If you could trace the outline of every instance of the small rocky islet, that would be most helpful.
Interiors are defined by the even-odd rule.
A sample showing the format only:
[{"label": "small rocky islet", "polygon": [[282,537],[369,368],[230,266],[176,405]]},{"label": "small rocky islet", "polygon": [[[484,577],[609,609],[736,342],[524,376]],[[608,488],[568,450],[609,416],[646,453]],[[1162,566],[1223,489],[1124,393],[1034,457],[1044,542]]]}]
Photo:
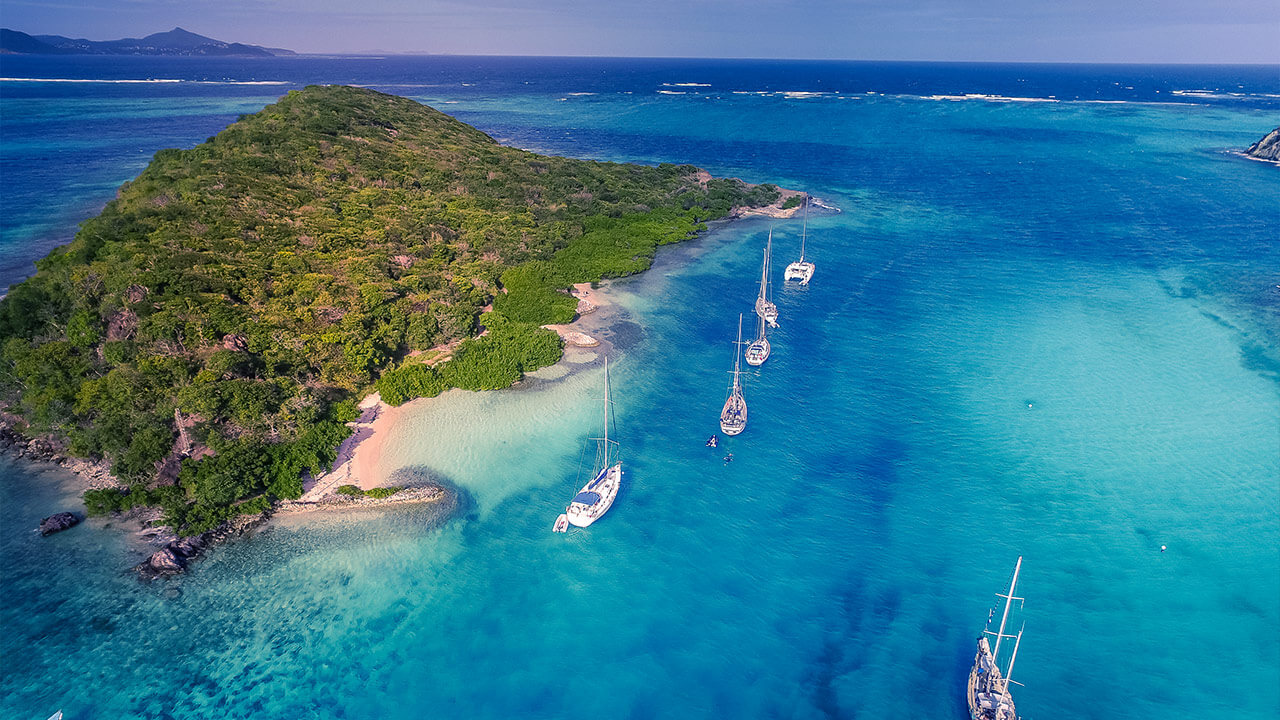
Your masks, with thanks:
[{"label": "small rocky islet", "polygon": [[1262,138],[1248,147],[1243,153],[1247,156],[1256,159],[1280,163],[1280,127],[1276,127]]}]

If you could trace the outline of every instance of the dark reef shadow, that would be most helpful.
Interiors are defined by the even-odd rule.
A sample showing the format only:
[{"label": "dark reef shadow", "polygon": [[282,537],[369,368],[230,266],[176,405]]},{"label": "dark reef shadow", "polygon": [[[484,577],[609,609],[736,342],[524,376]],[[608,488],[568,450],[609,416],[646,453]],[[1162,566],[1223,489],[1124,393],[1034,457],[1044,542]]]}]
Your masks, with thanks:
[{"label": "dark reef shadow", "polygon": [[418,507],[424,505],[434,510],[428,521],[429,528],[434,529],[454,518],[473,520],[477,518],[476,511],[477,504],[470,492],[459,486],[446,476],[435,471],[427,466],[419,465],[399,468],[388,476],[387,481],[388,486],[401,486],[409,488],[429,487],[433,486],[441,488],[446,492],[446,496],[442,501],[420,504],[416,503],[399,506],[394,504],[383,506],[375,506],[371,509],[387,510],[402,507]]}]

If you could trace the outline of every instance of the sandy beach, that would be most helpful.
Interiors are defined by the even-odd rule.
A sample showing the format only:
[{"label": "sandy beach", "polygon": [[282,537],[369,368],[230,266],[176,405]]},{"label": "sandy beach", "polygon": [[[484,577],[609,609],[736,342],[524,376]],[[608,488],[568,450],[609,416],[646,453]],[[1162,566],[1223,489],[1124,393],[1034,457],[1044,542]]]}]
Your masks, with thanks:
[{"label": "sandy beach", "polygon": [[[377,392],[362,399],[360,406],[361,416],[347,425],[354,431],[338,448],[338,456],[331,470],[316,478],[307,478],[304,482],[304,493],[296,504],[310,504],[336,499],[336,489],[343,485],[354,485],[364,490],[387,486],[390,474],[396,470],[382,463],[386,442],[398,423],[424,403],[432,402],[435,398],[418,398],[395,408],[382,401]],[[599,352],[608,352],[610,343],[600,335],[613,322],[616,311],[614,302],[608,297],[606,287],[593,287],[591,283],[578,283],[569,292],[579,299],[578,314],[572,323],[542,326],[556,332],[565,341],[565,354],[556,365],[570,367],[591,362]]]}]

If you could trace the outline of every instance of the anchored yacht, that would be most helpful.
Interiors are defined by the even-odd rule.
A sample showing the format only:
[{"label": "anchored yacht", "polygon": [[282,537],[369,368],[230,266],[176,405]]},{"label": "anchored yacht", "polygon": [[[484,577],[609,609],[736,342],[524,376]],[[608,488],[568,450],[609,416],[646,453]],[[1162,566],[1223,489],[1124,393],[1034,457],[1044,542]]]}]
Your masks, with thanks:
[{"label": "anchored yacht", "polygon": [[802,227],[802,242],[800,259],[789,264],[784,270],[784,282],[796,280],[803,286],[807,285],[811,279],[815,270],[814,264],[805,260],[805,244],[807,232],[807,209],[809,205],[809,198],[806,192],[804,199],[804,217]]},{"label": "anchored yacht", "polygon": [[[968,679],[966,694],[971,720],[1019,720],[1008,686],[1015,684],[1011,677],[1022,633],[1021,628],[1015,636],[1005,633],[1013,600],[1021,602],[1023,598],[1014,596],[1022,560],[1020,556],[1017,561],[1007,595],[996,595],[1004,600],[1004,608],[998,629],[993,633],[990,629],[995,612],[995,608],[989,613],[987,627],[977,641],[977,651]],[[999,655],[1002,641],[1013,638],[1014,646],[1006,667],[1002,670],[999,664]],[[994,647],[988,642],[988,637],[994,637]]]},{"label": "anchored yacht", "polygon": [[[606,356],[605,364],[604,421],[603,438],[592,438],[597,444],[597,455],[593,466],[592,477],[573,498],[563,516],[570,525],[586,528],[607,512],[616,498],[620,487],[622,472],[619,442],[609,439],[609,431],[612,418],[612,403],[610,397],[608,361]],[[554,530],[564,532],[568,528],[562,526],[558,518]]]},{"label": "anchored yacht", "polygon": [[738,337],[735,343],[733,381],[720,416],[720,428],[728,436],[735,436],[739,434],[746,428],[748,410],[743,394],[740,379],[740,364],[741,354],[738,348],[743,344],[741,338],[742,315],[740,313],[738,328]]},{"label": "anchored yacht", "polygon": [[755,303],[755,312],[772,327],[778,327],[777,322],[779,315],[776,305],[770,300],[771,290],[770,274],[771,264],[771,250],[772,230],[771,228],[764,254],[759,293]]},{"label": "anchored yacht", "polygon": [[747,364],[756,367],[760,366],[769,358],[771,351],[771,347],[766,335],[766,320],[762,317],[758,317],[757,322],[757,334],[756,339],[749,344],[745,352],[745,357]]}]

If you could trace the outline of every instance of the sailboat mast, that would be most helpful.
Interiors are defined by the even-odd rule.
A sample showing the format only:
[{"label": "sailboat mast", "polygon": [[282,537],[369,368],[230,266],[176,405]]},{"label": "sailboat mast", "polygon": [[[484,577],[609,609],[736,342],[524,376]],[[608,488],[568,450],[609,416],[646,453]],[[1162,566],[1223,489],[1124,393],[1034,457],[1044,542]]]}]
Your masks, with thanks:
[{"label": "sailboat mast", "polygon": [[769,240],[764,251],[764,255],[762,263],[762,274],[760,284],[759,296],[761,300],[766,300],[766,286],[768,275],[769,251],[769,246],[771,243],[772,229],[770,229],[769,236]]},{"label": "sailboat mast", "polygon": [[804,205],[802,227],[802,249],[800,262],[804,262],[805,252],[805,241],[807,233],[807,217],[808,197],[806,192],[803,199]]},{"label": "sailboat mast", "polygon": [[1007,692],[1009,683],[1011,682],[1012,672],[1016,658],[1020,641],[1024,628],[1020,628],[1015,641],[1015,646],[1008,669],[1004,676],[1004,687],[1007,694]]},{"label": "sailboat mast", "polygon": [[737,340],[735,344],[735,351],[734,388],[738,388],[740,383],[739,379],[741,355],[740,348],[742,343],[741,339],[742,329],[742,315],[740,312],[739,319]]},{"label": "sailboat mast", "polygon": [[993,660],[998,661],[998,653],[1001,643],[1005,636],[1004,632],[1011,606],[1022,559],[1019,555],[1008,593],[1005,597],[1006,603],[1003,613],[1001,623],[996,638],[996,643],[992,653]]},{"label": "sailboat mast", "polygon": [[769,301],[769,292],[770,284],[769,280],[771,260],[771,247],[772,231],[771,229],[765,250],[764,273],[762,293],[765,300]]},{"label": "sailboat mast", "polygon": [[604,403],[604,431],[603,436],[605,459],[606,467],[609,462],[609,410],[610,406],[609,389],[609,379],[608,360],[606,355],[604,359],[605,380]]}]

